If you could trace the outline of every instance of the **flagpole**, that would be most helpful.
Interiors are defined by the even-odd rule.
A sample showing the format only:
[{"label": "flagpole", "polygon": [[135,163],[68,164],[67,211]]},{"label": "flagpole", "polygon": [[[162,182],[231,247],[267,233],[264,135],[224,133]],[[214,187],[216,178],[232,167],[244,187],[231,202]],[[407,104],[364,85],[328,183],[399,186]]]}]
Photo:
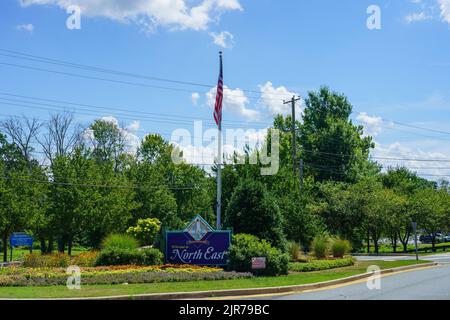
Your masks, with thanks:
[{"label": "flagpole", "polygon": [[218,135],[218,159],[217,180],[217,230],[221,230],[221,206],[222,184],[221,174],[222,158],[222,136],[221,123],[219,124]]},{"label": "flagpole", "polygon": [[[217,224],[216,228],[217,230],[221,230],[221,207],[222,185],[221,173],[222,159],[222,117],[220,114],[220,119],[218,125],[218,153],[217,182]],[[222,52],[219,52],[220,58],[220,63],[221,73],[222,71]]]}]

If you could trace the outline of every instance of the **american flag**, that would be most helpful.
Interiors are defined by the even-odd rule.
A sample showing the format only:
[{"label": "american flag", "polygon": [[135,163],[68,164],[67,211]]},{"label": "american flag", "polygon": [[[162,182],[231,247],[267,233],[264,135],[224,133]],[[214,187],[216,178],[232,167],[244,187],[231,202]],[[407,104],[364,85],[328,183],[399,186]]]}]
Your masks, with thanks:
[{"label": "american flag", "polygon": [[223,69],[222,58],[222,54],[220,51],[220,70],[218,83],[217,88],[216,100],[215,104],[214,113],[214,119],[216,123],[219,127],[219,129],[221,128],[222,116],[222,111],[223,91]]}]

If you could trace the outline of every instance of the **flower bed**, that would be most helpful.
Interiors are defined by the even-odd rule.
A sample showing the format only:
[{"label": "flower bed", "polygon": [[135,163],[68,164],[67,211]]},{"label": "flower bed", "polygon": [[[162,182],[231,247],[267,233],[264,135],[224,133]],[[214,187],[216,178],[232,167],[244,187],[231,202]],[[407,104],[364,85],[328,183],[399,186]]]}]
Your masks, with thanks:
[{"label": "flower bed", "polygon": [[316,260],[311,262],[305,263],[296,262],[292,263],[289,263],[289,271],[296,272],[303,272],[318,271],[323,270],[343,267],[350,266],[354,264],[354,258],[342,258],[344,259],[326,260]]},{"label": "flower bed", "polygon": [[[221,280],[252,277],[251,273],[226,272],[221,269],[216,268],[192,266],[163,265],[161,266],[152,266],[148,267],[130,266],[96,267],[89,267],[81,268],[81,284],[102,284],[141,283],[172,282],[202,280]],[[0,286],[41,286],[64,285],[66,284],[68,276],[65,268],[35,268],[12,267],[0,269]]]}]

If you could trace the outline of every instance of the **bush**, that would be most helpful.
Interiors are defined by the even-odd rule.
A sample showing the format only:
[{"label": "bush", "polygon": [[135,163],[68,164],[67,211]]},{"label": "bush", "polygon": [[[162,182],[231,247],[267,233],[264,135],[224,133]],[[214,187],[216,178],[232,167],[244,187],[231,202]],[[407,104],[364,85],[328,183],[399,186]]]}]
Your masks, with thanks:
[{"label": "bush", "polygon": [[107,248],[101,251],[96,260],[95,265],[98,266],[126,265],[139,265],[142,260],[142,254],[136,249]]},{"label": "bush", "polygon": [[139,219],[137,225],[133,227],[128,228],[127,233],[128,234],[139,240],[140,244],[144,246],[153,245],[156,236],[160,230],[161,224],[160,220],[153,218],[149,218],[147,219]]},{"label": "bush", "polygon": [[343,257],[351,251],[351,246],[349,241],[337,238],[336,238],[332,240],[331,249],[331,250],[333,257],[337,258],[341,258]]},{"label": "bush", "polygon": [[111,248],[102,250],[98,256],[95,262],[95,266],[108,266],[129,265],[133,265],[146,266],[160,264],[163,262],[163,254],[157,249],[152,248],[140,250],[134,249],[129,249]]},{"label": "bush", "polygon": [[300,272],[306,272],[323,270],[343,267],[350,266],[354,264],[354,258],[344,258],[346,259],[328,260],[318,260],[307,263],[301,263],[297,262],[289,264],[289,271]]},{"label": "bush", "polygon": [[290,256],[290,260],[293,261],[298,261],[300,257],[300,253],[301,247],[298,242],[290,241],[288,244],[287,248]]},{"label": "bush", "polygon": [[139,250],[142,255],[142,261],[141,265],[149,266],[154,265],[159,265],[163,263],[164,257],[161,251],[157,249],[153,248],[146,248],[148,249]]},{"label": "bush", "polygon": [[23,266],[31,268],[43,268],[50,267],[54,268],[59,267],[66,267],[70,265],[70,256],[64,253],[60,253],[44,255],[36,253],[31,253],[24,256]]},{"label": "bush", "polygon": [[320,235],[315,237],[312,244],[312,248],[314,256],[318,259],[324,259],[328,257],[329,253],[329,238],[324,235]]},{"label": "bush", "polygon": [[[280,250],[273,247],[265,240],[261,240],[253,235],[241,234],[233,236],[232,243],[229,250],[229,262],[228,269],[240,272],[252,272],[256,275],[274,276],[287,274],[288,270],[289,256],[281,252]],[[251,263],[252,265],[251,259],[254,257],[266,257],[266,269],[258,270],[252,270]]]},{"label": "bush", "polygon": [[105,249],[116,249],[131,250],[136,249],[139,245],[136,239],[131,236],[127,235],[117,234],[111,234],[105,238],[102,243],[102,248]]}]

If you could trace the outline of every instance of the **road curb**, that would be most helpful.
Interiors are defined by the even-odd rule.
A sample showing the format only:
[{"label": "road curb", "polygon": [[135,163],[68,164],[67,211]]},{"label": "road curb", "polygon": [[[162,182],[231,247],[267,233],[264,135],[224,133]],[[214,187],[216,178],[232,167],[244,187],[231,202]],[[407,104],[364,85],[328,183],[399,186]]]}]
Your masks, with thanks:
[{"label": "road curb", "polygon": [[[368,278],[374,274],[370,272],[339,279],[316,283],[299,285],[273,287],[255,288],[243,289],[221,290],[190,292],[183,292],[165,293],[153,294],[127,295],[103,297],[69,298],[56,300],[163,300],[194,299],[228,297],[251,295],[273,294],[295,292],[318,289],[329,286],[347,283],[367,278]],[[416,269],[435,266],[439,264],[435,262],[426,263],[381,270],[381,275],[397,272],[401,272]]]}]

